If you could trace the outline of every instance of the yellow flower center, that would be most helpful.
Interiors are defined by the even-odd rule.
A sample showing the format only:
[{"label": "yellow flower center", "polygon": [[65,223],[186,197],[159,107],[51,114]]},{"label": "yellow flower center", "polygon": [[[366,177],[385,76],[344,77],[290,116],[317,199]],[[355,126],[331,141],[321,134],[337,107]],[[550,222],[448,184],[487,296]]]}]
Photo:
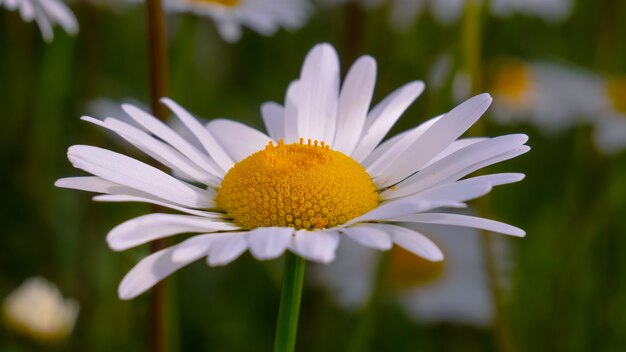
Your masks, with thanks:
[{"label": "yellow flower center", "polygon": [[610,99],[614,109],[618,112],[626,114],[626,77],[619,77],[608,80],[607,93]]},{"label": "yellow flower center", "polygon": [[379,202],[379,197],[374,184],[364,168],[354,160],[318,141],[305,143],[301,137],[300,142],[286,145],[281,140],[276,147],[271,141],[264,149],[249,156],[232,167],[225,176],[217,195],[217,203],[241,226],[248,229],[276,226],[310,230],[333,227],[363,214],[375,208]]},{"label": "yellow flower center", "polygon": [[194,0],[197,2],[204,3],[208,3],[220,5],[227,7],[234,7],[239,5],[241,1],[242,0]]},{"label": "yellow flower center", "polygon": [[511,61],[506,64],[499,70],[494,79],[492,89],[493,92],[508,103],[514,105],[521,105],[527,103],[528,101],[532,83],[532,76],[527,67],[524,63],[516,61]]},{"label": "yellow flower center", "polygon": [[432,262],[415,255],[400,247],[394,246],[392,249],[389,272],[390,285],[394,288],[399,290],[411,288],[429,284],[434,282],[443,276],[444,268],[443,261],[437,262]]}]

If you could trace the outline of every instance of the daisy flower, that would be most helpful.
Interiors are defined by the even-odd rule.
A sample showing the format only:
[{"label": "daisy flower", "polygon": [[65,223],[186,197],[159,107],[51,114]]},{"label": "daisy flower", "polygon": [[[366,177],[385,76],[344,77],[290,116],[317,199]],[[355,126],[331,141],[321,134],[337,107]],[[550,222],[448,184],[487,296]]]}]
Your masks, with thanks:
[{"label": "daisy flower", "polygon": [[591,86],[598,90],[588,96],[586,100],[580,101],[580,105],[589,104],[593,107],[597,107],[597,110],[587,115],[589,121],[594,127],[594,137],[596,144],[600,150],[608,154],[612,154],[626,149],[626,76],[617,76],[605,78],[595,76],[594,82],[600,81],[601,85]]},{"label": "daisy flower", "polygon": [[510,135],[493,138],[458,139],[488,109],[491,99],[487,93],[474,97],[447,113],[381,143],[388,132],[407,107],[419,96],[425,86],[420,82],[411,82],[396,90],[370,110],[376,75],[376,62],[367,55],[356,60],[340,87],[339,62],[335,49],[326,43],[314,47],[306,57],[299,78],[292,82],[287,90],[284,106],[271,102],[262,105],[261,112],[269,135],[234,121],[219,119],[203,125],[177,103],[167,98],[162,100],[192,133],[195,140],[186,140],[152,115],[130,105],[122,107],[137,125],[128,124],[113,118],[100,120],[89,117],[83,119],[115,132],[139,149],[172,170],[172,175],[127,156],[94,146],[76,145],[69,148],[68,156],[73,166],[94,176],[59,179],[56,186],[100,193],[94,200],[114,202],[136,201],[162,205],[186,214],[147,214],[120,224],[108,233],[107,240],[113,250],[124,250],[160,238],[182,233],[199,234],[142,259],[121,282],[118,293],[123,300],[133,298],[183,266],[204,257],[211,266],[228,264],[249,249],[253,256],[262,260],[275,258],[288,250],[310,261],[325,263],[333,261],[339,240],[349,239],[374,249],[389,250],[394,243],[421,257],[433,261],[443,260],[443,254],[433,242],[418,232],[402,226],[398,222],[430,223],[472,227],[523,237],[523,230],[496,221],[445,212],[444,208],[463,208],[469,200],[485,195],[495,186],[520,181],[523,174],[507,173],[463,178],[486,166],[512,158],[528,151],[526,135]]},{"label": "daisy flower", "polygon": [[164,9],[169,12],[190,12],[200,16],[205,16],[214,20],[220,35],[228,42],[235,42],[239,40],[242,34],[241,26],[245,26],[265,36],[271,36],[281,27],[288,29],[296,29],[301,27],[307,19],[310,10],[308,0],[164,0]]},{"label": "daisy flower", "polygon": [[[563,131],[584,121],[582,117],[598,109],[598,103],[589,102],[588,97],[595,95],[594,92],[600,91],[604,86],[601,80],[581,71],[572,69],[567,66],[543,62],[526,62],[514,59],[509,59],[499,63],[491,82],[490,89],[495,98],[493,117],[503,123],[508,123],[528,121],[544,132],[553,133]],[[587,104],[580,104],[584,100]]]},{"label": "daisy flower", "polygon": [[5,323],[9,328],[32,338],[37,341],[46,342],[60,341],[66,339],[73,330],[80,307],[76,301],[64,298],[57,287],[52,283],[41,277],[34,277],[27,280],[4,299],[3,312]]},{"label": "daisy flower", "polygon": [[74,15],[68,6],[61,0],[0,0],[0,5],[11,11],[18,10],[22,18],[26,22],[30,22],[34,20],[37,24],[45,41],[50,42],[54,39],[53,26],[56,24],[60,25],[68,34],[73,35],[78,34],[78,24]]},{"label": "daisy flower", "polygon": [[491,12],[497,17],[509,17],[516,13],[532,16],[536,16],[548,22],[555,22],[563,20],[569,16],[574,5],[572,0],[491,0]]},{"label": "daisy flower", "polygon": [[[402,224],[427,235],[447,254],[448,260],[439,262],[432,262],[416,256],[400,247],[393,247],[385,280],[385,284],[398,300],[399,304],[413,320],[425,324],[451,323],[483,327],[489,326],[493,322],[494,309],[484,263],[479,230],[468,228],[418,224]],[[337,258],[332,264],[316,267],[313,273],[316,284],[328,290],[339,305],[348,309],[360,308],[364,305],[371,294],[376,267],[380,252],[343,240],[339,245]],[[504,258],[505,251],[500,250],[498,254]],[[503,245],[498,249],[507,249]]]}]

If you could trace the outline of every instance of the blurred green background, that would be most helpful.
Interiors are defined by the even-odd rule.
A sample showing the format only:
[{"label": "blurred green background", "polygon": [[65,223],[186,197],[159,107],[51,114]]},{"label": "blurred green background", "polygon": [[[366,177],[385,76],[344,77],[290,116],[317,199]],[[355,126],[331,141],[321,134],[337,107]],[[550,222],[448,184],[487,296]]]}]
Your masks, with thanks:
[{"label": "blurred green background", "polygon": [[[79,36],[70,37],[58,29],[54,43],[44,44],[34,24],[22,22],[16,12],[0,11],[0,168],[0,225],[0,299],[30,276],[41,275],[58,284],[65,296],[79,300],[81,310],[75,330],[64,346],[44,347],[0,327],[0,351],[26,351],[42,349],[81,351],[146,351],[148,294],[131,301],[119,301],[116,289],[122,277],[149,250],[145,247],[120,253],[111,252],[104,241],[107,231],[118,223],[149,211],[147,206],[132,204],[104,204],[91,202],[89,194],[53,188],[56,178],[78,174],[66,160],[66,148],[73,144],[93,144],[133,154],[98,129],[79,120],[80,115],[89,114],[88,102],[101,97],[148,103],[148,77],[144,11],[143,5],[103,8],[84,2],[70,4],[81,24]],[[606,156],[595,149],[590,126],[584,124],[559,134],[545,135],[530,125],[502,126],[485,116],[486,134],[528,133],[533,150],[525,156],[491,167],[489,171],[517,171],[528,175],[522,183],[497,189],[491,196],[493,218],[524,228],[528,237],[512,241],[510,282],[504,302],[506,339],[511,351],[625,351],[626,343],[626,152]],[[361,12],[350,6],[316,7],[307,25],[292,34],[283,30],[268,39],[246,29],[241,43],[224,44],[209,20],[189,15],[169,16],[171,97],[196,114],[206,118],[229,117],[263,130],[258,106],[267,100],[282,101],[288,83],[297,76],[305,54],[314,44],[324,41],[334,44],[344,62],[351,62],[356,55],[370,54],[379,61],[375,102],[406,82],[417,79],[426,80],[426,91],[393,128],[393,135],[454,107],[451,77],[437,90],[429,89],[429,74],[441,54],[452,55],[451,71],[462,65],[462,22],[443,26],[426,12],[403,34],[390,29],[386,7]],[[225,268],[208,268],[202,260],[167,278],[167,345],[171,351],[269,351],[272,347],[281,276],[281,261],[259,262],[247,254]],[[626,74],[626,2],[620,0],[578,1],[570,17],[555,25],[532,17],[495,18],[484,11],[481,26],[483,79],[489,81],[489,64],[500,57],[563,60],[600,73]],[[384,290],[370,339],[370,351],[503,351],[497,327],[488,328],[449,323],[426,325],[413,322],[388,290]],[[299,351],[345,351],[362,312],[340,308],[324,289],[308,285],[305,289],[297,345]],[[354,16],[364,16],[354,37]]]}]

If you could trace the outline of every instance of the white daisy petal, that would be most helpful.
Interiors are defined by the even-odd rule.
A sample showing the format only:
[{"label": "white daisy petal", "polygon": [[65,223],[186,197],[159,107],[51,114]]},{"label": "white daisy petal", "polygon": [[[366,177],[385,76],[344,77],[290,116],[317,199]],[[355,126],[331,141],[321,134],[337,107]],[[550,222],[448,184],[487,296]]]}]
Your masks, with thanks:
[{"label": "white daisy petal", "polygon": [[199,210],[182,207],[157,198],[151,197],[143,197],[134,195],[124,194],[113,194],[109,195],[104,195],[96,196],[92,198],[94,201],[107,202],[139,202],[153,204],[165,207],[189,214],[203,217],[214,218],[218,218],[223,217],[223,214],[219,213],[203,211]]},{"label": "white daisy petal", "polygon": [[367,114],[373,95],[376,78],[376,62],[371,56],[363,56],[356,61],[350,69],[341,88],[339,96],[337,119],[337,131],[331,146],[332,148],[345,154],[350,155],[356,146],[358,142],[362,132]]},{"label": "white daisy petal", "polygon": [[389,233],[394,243],[419,256],[430,261],[440,261],[444,259],[444,256],[438,246],[425,236],[418,232],[400,226],[384,224],[372,224],[368,225]]},{"label": "white daisy petal", "polygon": [[516,227],[501,222],[467,215],[440,213],[423,213],[421,214],[414,214],[395,219],[392,221],[405,222],[428,223],[446,225],[460,226],[480,229],[499,233],[519,237],[525,237],[525,231]]},{"label": "white daisy petal", "polygon": [[284,138],[286,143],[293,143],[298,141],[302,134],[308,134],[308,129],[305,130],[305,126],[300,126],[299,119],[299,112],[298,103],[300,99],[301,91],[301,85],[299,80],[294,80],[288,87],[285,99],[284,119]]},{"label": "white daisy petal", "polygon": [[209,250],[209,255],[207,258],[208,265],[213,266],[221,266],[226,265],[239,257],[248,247],[248,243],[246,239],[247,233],[233,233],[231,234],[225,234],[214,241]]},{"label": "white daisy petal", "polygon": [[[386,202],[374,209],[366,213],[347,222],[344,226],[350,226],[362,222],[377,220],[383,220],[408,215],[414,213],[422,212],[441,207],[466,207],[461,201],[455,200],[430,199],[419,196],[412,196]],[[490,189],[487,185],[481,189]]]},{"label": "white daisy petal", "polygon": [[369,224],[363,224],[351,227],[343,228],[340,230],[351,239],[364,246],[380,250],[387,250],[391,248],[393,244],[391,239],[388,234],[380,229]]},{"label": "white daisy petal", "polygon": [[194,117],[188,111],[172,100],[168,98],[162,98],[161,102],[167,106],[178,117],[200,142],[206,151],[221,168],[224,171],[228,171],[234,164],[233,160],[228,156],[226,152],[219,144],[213,135]]},{"label": "white daisy petal", "polygon": [[424,90],[424,85],[422,81],[417,81],[406,84],[392,93],[373,108],[367,117],[363,133],[356,147],[350,156],[357,161],[362,161],[370,154],[381,141],[402,114]]},{"label": "white daisy petal", "polygon": [[175,246],[176,247],[172,252],[171,257],[172,261],[177,263],[182,262],[186,262],[200,258],[208,254],[210,248],[217,239],[224,235],[223,233],[211,233],[209,234],[202,234],[191,237]]},{"label": "white daisy petal", "polygon": [[153,167],[121,154],[97,147],[78,145],[68,148],[68,157],[74,166],[107,180],[124,185],[155,196],[164,199],[186,206],[194,208],[213,208],[213,201],[211,196],[208,192],[178,180],[167,174]]},{"label": "white daisy petal", "polygon": [[288,227],[265,227],[263,228],[258,228],[251,231],[248,237],[251,252],[254,257],[261,260],[272,259],[281,256],[288,246],[293,236],[294,230]]},{"label": "white daisy petal", "polygon": [[[127,194],[132,193],[136,190],[110,181],[108,181],[96,176],[86,176],[84,177],[71,177],[59,179],[55,183],[56,187],[71,189],[81,190],[90,192],[110,194]],[[137,194],[141,194],[141,192],[137,192]]]},{"label": "white daisy petal", "polygon": [[244,159],[250,155],[264,148],[272,140],[268,136],[256,130],[241,123],[224,119],[218,119],[210,122],[206,125],[209,131],[215,137],[219,144],[223,147],[234,162],[238,162]]},{"label": "white daisy petal", "polygon": [[407,148],[441,117],[435,117],[415,128],[400,134],[383,143],[372,152],[362,163],[371,177],[375,179],[377,187],[382,188],[384,187],[376,179],[393,161],[405,152]]},{"label": "white daisy petal", "polygon": [[457,151],[474,144],[484,141],[488,140],[490,138],[482,137],[471,137],[469,138],[464,138],[456,140],[447,147],[440,153],[435,157],[425,164],[422,170],[427,167],[444,158],[456,152]]},{"label": "white daisy petal", "polygon": [[[302,68],[299,84],[299,98],[296,103],[298,111],[298,128],[300,138],[323,141],[329,143],[333,140],[336,124],[339,84],[339,60],[336,52],[333,47],[328,44],[318,44],[308,53]],[[286,119],[293,118],[286,114]]]},{"label": "white daisy petal", "polygon": [[339,236],[336,231],[328,230],[320,230],[314,231],[300,230],[295,232],[295,235],[290,245],[290,250],[308,260],[323,263],[328,263],[334,260],[336,251],[339,241]]},{"label": "white daisy petal", "polygon": [[178,174],[184,176],[184,178],[210,185],[217,186],[220,184],[220,180],[216,177],[208,173],[191,162],[177,151],[164,143],[159,141],[151,136],[135,127],[114,118],[108,118],[103,121],[86,116],[82,116],[82,120],[92,123],[117,133],[121,137],[149,156],[171,169]]},{"label": "white daisy petal", "polygon": [[166,142],[179,151],[205,170],[217,176],[222,177],[224,173],[208,156],[202,153],[190,143],[184,139],[177,133],[164,123],[159,120],[155,117],[132,105],[128,104],[123,104],[122,109],[135,121],[157,137]]},{"label": "white daisy petal", "polygon": [[265,125],[269,135],[273,140],[277,141],[285,138],[285,111],[284,107],[277,103],[273,102],[265,102],[261,107],[261,114]]},{"label": "white daisy petal", "polygon": [[172,259],[172,253],[176,250],[178,246],[173,246],[152,254],[144,258],[129,271],[123,279],[118,288],[118,294],[121,299],[126,300],[132,299],[146,291],[163,279],[179,269],[200,258],[205,253],[202,253],[194,257],[189,257],[186,261],[174,262]]},{"label": "white daisy petal", "polygon": [[[524,144],[528,140],[528,136],[519,134],[521,135],[515,135],[501,136],[469,145],[428,166],[401,182],[402,187],[387,190],[380,195],[385,198],[399,197],[418,192],[427,188],[438,184],[456,175],[461,171],[486,160],[517,148]],[[378,178],[377,185],[386,186],[390,186],[387,180]]]},{"label": "white daisy petal", "polygon": [[469,99],[446,114],[430,128],[419,138],[379,176],[381,179],[386,180],[386,184],[393,184],[407,177],[419,169],[447,147],[477,121],[486,110],[492,101],[491,97],[487,94],[481,94]]},{"label": "white daisy petal", "polygon": [[69,34],[75,35],[78,31],[78,24],[76,18],[72,12],[69,8],[63,1],[53,0],[45,0],[43,1],[39,1],[40,5],[48,15],[53,22],[57,23]]},{"label": "white daisy petal", "polygon": [[171,214],[162,214],[154,213],[134,218],[122,223],[111,230],[107,236],[106,241],[112,249],[118,251],[125,250],[158,239],[182,233],[205,233],[221,231],[232,231],[238,229],[234,224],[221,220],[205,218],[196,216]]}]

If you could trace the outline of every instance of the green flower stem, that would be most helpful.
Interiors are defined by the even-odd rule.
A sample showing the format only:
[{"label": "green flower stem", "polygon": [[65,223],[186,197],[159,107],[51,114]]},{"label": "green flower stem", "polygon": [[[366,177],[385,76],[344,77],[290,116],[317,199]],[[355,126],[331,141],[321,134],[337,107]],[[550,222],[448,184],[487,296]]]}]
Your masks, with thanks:
[{"label": "green flower stem", "polygon": [[284,275],[275,337],[274,352],[291,352],[295,350],[296,337],[301,298],[304,279],[305,264],[306,260],[290,252],[286,252]]},{"label": "green flower stem", "polygon": [[[506,352],[512,352],[516,351],[508,322],[504,295],[498,274],[495,245],[493,234],[487,231],[482,231],[481,242],[485,262],[484,266],[487,274],[495,308],[495,320],[494,324],[496,343],[499,351]],[[464,68],[470,79],[472,95],[481,93],[483,89],[481,66],[482,61],[481,54],[481,0],[466,0],[462,30],[462,48]],[[486,218],[492,218],[490,199],[487,195],[475,201],[475,208],[480,216]],[[470,129],[470,134],[474,136],[485,136],[485,116]]]}]

